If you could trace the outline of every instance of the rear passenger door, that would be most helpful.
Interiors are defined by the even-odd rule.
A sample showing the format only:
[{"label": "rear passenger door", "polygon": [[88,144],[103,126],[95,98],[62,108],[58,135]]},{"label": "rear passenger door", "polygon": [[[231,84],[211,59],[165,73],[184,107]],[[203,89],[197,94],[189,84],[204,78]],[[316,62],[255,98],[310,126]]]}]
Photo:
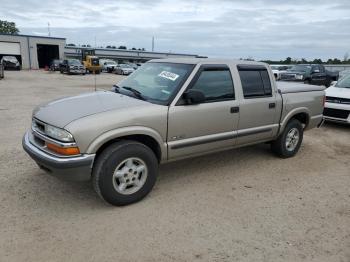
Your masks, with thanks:
[{"label": "rear passenger door", "polygon": [[201,91],[206,98],[204,102],[200,104],[186,104],[185,100],[181,98],[173,105],[169,107],[168,122],[168,137],[169,159],[179,158],[213,151],[231,147],[234,145],[239,116],[238,107],[238,102],[235,97],[234,87],[230,69],[227,65],[202,65],[198,70],[186,90],[193,89]]},{"label": "rear passenger door", "polygon": [[255,65],[237,65],[242,87],[242,96],[240,103],[240,117],[238,127],[238,134],[237,144],[247,144],[272,138],[277,132],[278,128],[279,114],[276,109],[277,107],[276,95],[273,91],[270,76],[265,66]]}]

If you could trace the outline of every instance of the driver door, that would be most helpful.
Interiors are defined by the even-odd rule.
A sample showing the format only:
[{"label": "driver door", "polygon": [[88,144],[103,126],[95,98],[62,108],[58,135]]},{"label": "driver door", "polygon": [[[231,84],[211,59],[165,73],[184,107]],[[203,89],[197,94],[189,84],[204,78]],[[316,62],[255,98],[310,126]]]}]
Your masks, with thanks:
[{"label": "driver door", "polygon": [[205,101],[199,104],[189,104],[182,98],[177,101],[176,105],[170,106],[168,120],[168,155],[169,159],[183,158],[187,156],[200,154],[215,151],[234,146],[239,117],[239,104],[235,97],[234,87],[230,70],[227,65],[202,65],[186,90],[193,89],[201,91],[205,97]]}]

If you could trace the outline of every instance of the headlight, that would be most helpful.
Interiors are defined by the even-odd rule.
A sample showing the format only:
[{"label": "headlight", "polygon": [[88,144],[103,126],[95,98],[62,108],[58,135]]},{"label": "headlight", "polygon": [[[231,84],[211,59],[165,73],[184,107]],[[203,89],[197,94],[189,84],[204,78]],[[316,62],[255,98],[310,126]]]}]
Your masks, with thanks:
[{"label": "headlight", "polygon": [[296,79],[301,80],[303,79],[303,75],[296,75]]},{"label": "headlight", "polygon": [[73,136],[67,131],[63,129],[58,128],[48,125],[46,125],[45,131],[46,135],[54,139],[56,139],[60,141],[67,142],[73,142],[74,140]]}]

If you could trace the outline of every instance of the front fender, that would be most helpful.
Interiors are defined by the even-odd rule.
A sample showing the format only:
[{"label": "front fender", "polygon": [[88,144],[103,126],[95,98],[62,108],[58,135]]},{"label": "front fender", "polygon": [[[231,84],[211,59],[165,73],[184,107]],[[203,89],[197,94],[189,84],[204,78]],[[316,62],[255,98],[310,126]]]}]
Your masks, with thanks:
[{"label": "front fender", "polygon": [[136,135],[144,135],[152,137],[158,144],[161,150],[162,160],[167,160],[167,144],[163,140],[161,136],[158,132],[153,129],[147,127],[139,126],[130,126],[128,127],[124,127],[113,130],[108,131],[95,138],[89,145],[86,151],[87,154],[95,154],[102,145],[114,139],[127,136]]}]

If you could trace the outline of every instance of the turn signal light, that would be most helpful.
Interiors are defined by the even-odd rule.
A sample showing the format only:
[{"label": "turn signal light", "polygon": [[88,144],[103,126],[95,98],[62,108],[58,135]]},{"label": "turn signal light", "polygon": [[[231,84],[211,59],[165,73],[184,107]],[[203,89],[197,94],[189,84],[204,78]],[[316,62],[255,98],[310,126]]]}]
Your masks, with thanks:
[{"label": "turn signal light", "polygon": [[72,155],[76,155],[80,154],[80,151],[78,147],[61,147],[54,144],[48,143],[46,143],[47,148],[54,152],[59,154],[61,155],[65,155],[67,156]]}]

